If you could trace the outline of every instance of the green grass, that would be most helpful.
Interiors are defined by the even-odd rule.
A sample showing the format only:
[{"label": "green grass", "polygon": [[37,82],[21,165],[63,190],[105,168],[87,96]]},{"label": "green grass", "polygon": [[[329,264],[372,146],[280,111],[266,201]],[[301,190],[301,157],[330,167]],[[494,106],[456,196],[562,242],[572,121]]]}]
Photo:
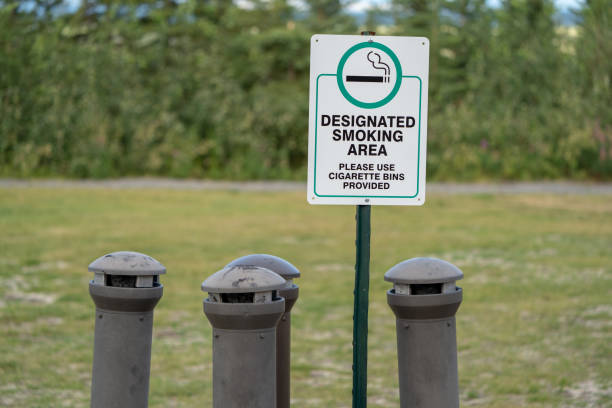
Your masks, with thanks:
[{"label": "green grass", "polygon": [[[352,303],[355,226],[353,206],[308,206],[304,193],[203,192],[148,190],[118,191],[88,190],[0,189],[0,406],[21,407],[88,406],[93,340],[93,303],[89,297],[87,264],[101,255],[118,250],[133,250],[152,255],[167,267],[164,296],[155,312],[150,407],[184,407],[211,406],[211,329],[202,311],[201,281],[236,257],[251,253],[271,253],[287,259],[301,269],[300,298],[293,311],[292,395],[295,407],[351,407]],[[464,301],[457,315],[461,399],[463,406],[506,407],[612,407],[612,204],[608,196],[491,195],[465,196],[430,195],[425,207],[377,207],[373,209],[369,349],[369,407],[398,407],[394,317],[386,304],[384,272],[399,261],[416,256],[435,256],[457,264],[464,272]]]}]

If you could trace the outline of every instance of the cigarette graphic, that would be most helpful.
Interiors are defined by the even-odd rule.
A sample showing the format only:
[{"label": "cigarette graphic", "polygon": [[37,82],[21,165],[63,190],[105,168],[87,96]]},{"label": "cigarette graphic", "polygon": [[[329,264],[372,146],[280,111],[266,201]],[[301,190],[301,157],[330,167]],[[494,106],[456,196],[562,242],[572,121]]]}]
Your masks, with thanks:
[{"label": "cigarette graphic", "polygon": [[389,65],[381,61],[381,55],[375,52],[371,51],[367,55],[367,60],[371,63],[372,67],[378,70],[382,70],[385,74],[381,76],[350,75],[346,75],[346,82],[371,82],[388,83],[390,80],[390,69]]},{"label": "cigarette graphic", "polygon": [[365,76],[347,75],[346,79],[348,83],[349,82],[385,82],[383,76]]}]

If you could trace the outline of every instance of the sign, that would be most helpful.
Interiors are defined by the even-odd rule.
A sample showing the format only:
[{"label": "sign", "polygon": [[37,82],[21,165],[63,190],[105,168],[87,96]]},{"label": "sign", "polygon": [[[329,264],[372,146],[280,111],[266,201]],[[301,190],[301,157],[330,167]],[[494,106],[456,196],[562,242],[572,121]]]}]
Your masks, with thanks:
[{"label": "sign", "polygon": [[425,158],[426,154],[429,41],[422,37],[365,36],[350,35],[314,35],[311,40],[308,184],[308,202],[312,204],[421,205],[425,202]]}]

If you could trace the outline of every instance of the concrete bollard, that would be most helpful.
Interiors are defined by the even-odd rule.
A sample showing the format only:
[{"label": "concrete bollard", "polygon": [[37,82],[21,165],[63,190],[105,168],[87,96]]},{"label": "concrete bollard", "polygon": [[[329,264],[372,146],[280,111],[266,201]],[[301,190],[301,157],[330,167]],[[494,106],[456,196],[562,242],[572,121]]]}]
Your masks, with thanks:
[{"label": "concrete bollard", "polygon": [[398,264],[385,273],[385,280],[393,283],[395,287],[387,292],[388,303],[396,316],[398,359],[400,394],[400,408],[459,408],[459,400],[455,314],[462,300],[462,289],[456,286],[456,281],[463,278],[462,271],[448,262],[431,258],[414,258]]},{"label": "concrete bollard", "polygon": [[278,324],[276,339],[277,343],[276,366],[276,374],[277,382],[276,386],[277,402],[277,408],[290,408],[290,386],[291,332],[291,309],[298,299],[299,293],[299,287],[293,283],[293,279],[297,278],[301,275],[297,268],[290,263],[283,259],[275,256],[264,254],[252,254],[236,259],[226,266],[251,265],[266,268],[278,274],[286,280],[286,286],[279,290],[278,294],[285,299],[285,309]]},{"label": "concrete bollard", "polygon": [[89,292],[96,306],[94,349],[91,394],[91,408],[147,408],[148,402],[153,319],[153,310],[163,293],[163,287],[159,282],[159,275],[166,273],[165,267],[154,259],[146,255],[134,252],[115,252],[99,258],[90,264],[88,270],[94,273],[94,278],[89,285]]},{"label": "concrete bollard", "polygon": [[286,286],[285,280],[274,272],[264,268],[253,266],[234,266],[224,268],[211,276],[202,283],[202,290],[209,293],[209,297],[203,301],[204,311],[213,328],[213,408],[276,408],[276,327],[285,309],[285,300],[278,296],[278,291]]}]

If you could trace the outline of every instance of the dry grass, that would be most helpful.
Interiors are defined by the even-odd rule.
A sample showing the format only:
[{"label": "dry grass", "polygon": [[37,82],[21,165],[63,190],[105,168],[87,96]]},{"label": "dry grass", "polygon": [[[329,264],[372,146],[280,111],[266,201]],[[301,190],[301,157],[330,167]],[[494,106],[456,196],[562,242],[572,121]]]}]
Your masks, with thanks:
[{"label": "dry grass", "polygon": [[[137,250],[155,257],[167,266],[164,297],[155,312],[150,407],[190,407],[211,405],[211,330],[201,310],[200,281],[233,259],[249,253],[264,252],[281,256],[302,269],[301,296],[294,310],[292,393],[295,407],[350,407],[354,218],[354,207],[308,206],[302,193],[129,190],[122,191],[0,188],[0,407],[79,407],[88,405],[93,338],[93,306],[87,291],[87,264],[100,255],[117,250]],[[464,270],[464,302],[457,315],[461,397],[463,406],[495,408],[509,407],[612,407],[612,204],[606,196],[508,195],[447,196],[431,194],[424,208],[378,207],[373,209],[370,322],[369,397],[370,407],[398,407],[394,320],[386,304],[383,272],[401,260],[416,256],[436,256],[455,263]]]}]

